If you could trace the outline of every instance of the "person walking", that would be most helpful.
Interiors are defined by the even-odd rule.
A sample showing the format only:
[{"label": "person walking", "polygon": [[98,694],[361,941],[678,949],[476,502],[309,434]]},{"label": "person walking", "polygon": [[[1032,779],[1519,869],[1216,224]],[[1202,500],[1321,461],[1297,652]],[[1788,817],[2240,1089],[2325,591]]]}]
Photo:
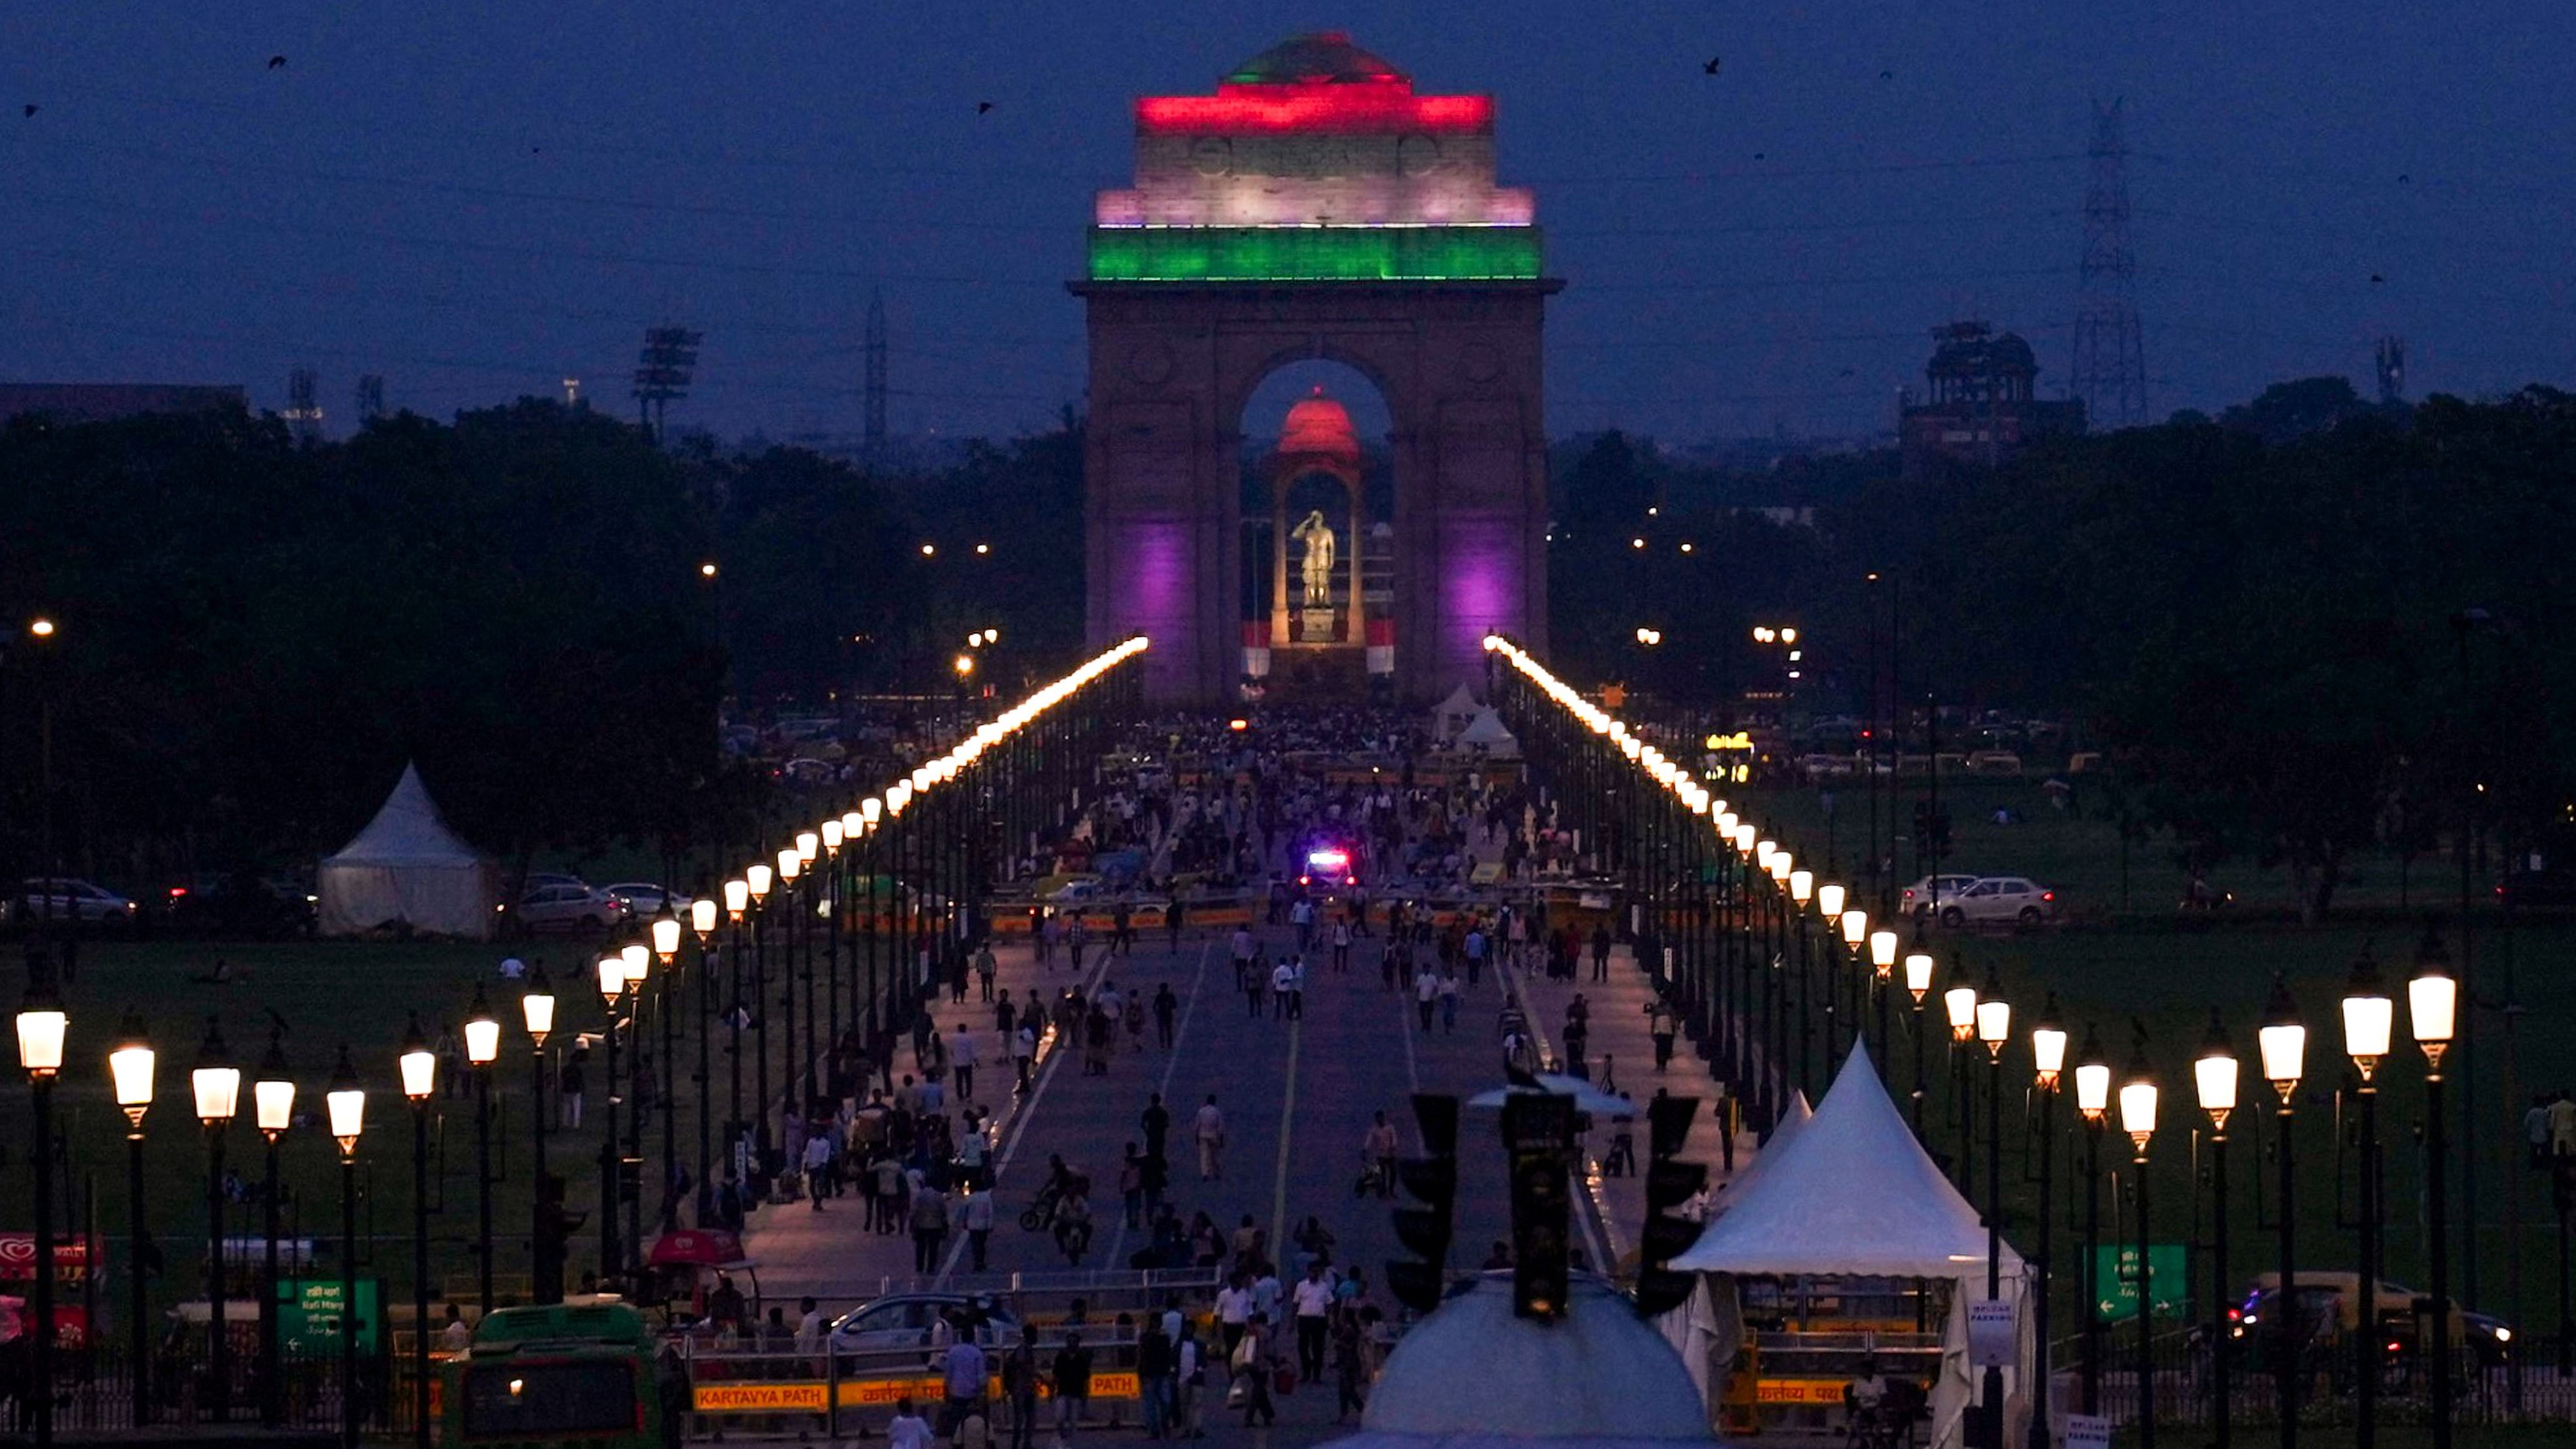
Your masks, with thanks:
[{"label": "person walking", "polygon": [[801,1166],[812,1211],[822,1212],[833,1174],[835,1136],[828,1132],[816,1132],[805,1140],[801,1160]]},{"label": "person walking", "polygon": [[968,1417],[982,1412],[987,1385],[987,1363],[985,1354],[970,1332],[960,1332],[944,1351],[941,1360],[944,1396],[941,1430],[953,1439],[959,1427]]},{"label": "person walking", "polygon": [[1152,1004],[1160,1046],[1167,1051],[1174,1046],[1176,1019],[1179,1007],[1179,1000],[1168,982],[1160,983]]},{"label": "person walking", "polygon": [[956,1023],[948,1043],[947,1061],[956,1083],[956,1094],[961,1103],[974,1097],[974,1070],[980,1054],[979,1044],[969,1032],[966,1023],[962,1020]]},{"label": "person walking", "polygon": [[1225,1141],[1225,1118],[1218,1105],[1216,1094],[1210,1093],[1196,1114],[1193,1130],[1198,1152],[1201,1181],[1222,1181],[1222,1151]]},{"label": "person walking", "polygon": [[1351,927],[1347,918],[1339,918],[1332,923],[1330,938],[1332,970],[1337,974],[1347,974],[1350,968],[1352,937]]},{"label": "person walking", "polygon": [[981,999],[984,1004],[994,1004],[998,962],[990,938],[986,937],[979,944],[972,963],[980,985]]},{"label": "person walking", "polygon": [[1489,948],[1489,939],[1480,921],[1471,926],[1464,939],[1462,947],[1468,986],[1473,987],[1479,984]]},{"label": "person walking", "polygon": [[938,1188],[925,1180],[913,1184],[910,1218],[915,1247],[914,1261],[916,1274],[927,1275],[938,1271],[940,1254],[948,1227],[947,1196]]},{"label": "person walking", "polygon": [[1591,938],[1591,951],[1593,968],[1592,981],[1597,982],[1607,982],[1612,942],[1612,936],[1606,921],[1596,925]]},{"label": "person walking", "polygon": [[1011,1346],[1003,1358],[1000,1371],[1002,1392],[1010,1411],[1010,1433],[1008,1449],[1034,1449],[1034,1432],[1038,1411],[1038,1395],[1041,1373],[1037,1356],[1037,1330],[1034,1324],[1022,1324],[1019,1342]]},{"label": "person walking", "polygon": [[1092,1351],[1084,1347],[1080,1330],[1066,1332],[1063,1345],[1054,1356],[1050,1378],[1057,1405],[1057,1426],[1056,1443],[1059,1447],[1069,1445],[1075,1432],[1087,1416],[1087,1404],[1090,1397],[1093,1361]]},{"label": "person walking", "polygon": [[1305,1274],[1295,1285],[1292,1296],[1300,1377],[1308,1382],[1321,1383],[1326,1365],[1328,1320],[1332,1308],[1334,1284],[1327,1279],[1325,1262],[1319,1256],[1308,1262]]},{"label": "person walking", "polygon": [[1258,958],[1258,946],[1248,926],[1237,926],[1231,936],[1229,946],[1238,990],[1244,990]]},{"label": "person walking", "polygon": [[1172,1118],[1159,1092],[1149,1094],[1148,1104],[1140,1114],[1139,1125],[1143,1135],[1145,1155],[1148,1159],[1167,1160],[1167,1138]]},{"label": "person walking", "polygon": [[1414,980],[1414,993],[1420,1029],[1425,1035],[1431,1032],[1440,993],[1440,979],[1429,963],[1425,962],[1417,970]]},{"label": "person walking", "polygon": [[1453,967],[1440,977],[1438,990],[1444,1034],[1455,1034],[1461,990],[1459,979]]},{"label": "person walking", "polygon": [[1167,949],[1174,954],[1178,952],[1184,929],[1185,913],[1184,903],[1176,896],[1165,909],[1164,918],[1167,936]]},{"label": "person walking", "polygon": [[1265,1319],[1256,1314],[1246,1325],[1246,1329],[1232,1356],[1234,1384],[1244,1390],[1241,1402],[1245,1415],[1245,1428],[1275,1425],[1277,1418],[1270,1381],[1275,1364],[1275,1356],[1269,1345],[1269,1329]]},{"label": "person walking", "polygon": [[994,1224],[993,1192],[970,1185],[963,1191],[959,1201],[959,1225],[966,1235],[972,1272],[984,1272],[987,1266],[989,1241]]},{"label": "person walking", "polygon": [[1378,1195],[1385,1199],[1394,1196],[1398,1139],[1396,1130],[1382,1109],[1373,1113],[1373,1121],[1364,1134],[1362,1148],[1363,1156],[1376,1180]]},{"label": "person walking", "polygon": [[586,1049],[576,1048],[565,1060],[558,1073],[559,1113],[559,1126],[566,1129],[578,1129],[582,1125],[586,1083]]},{"label": "person walking", "polygon": [[1031,1088],[1032,1071],[1038,1045],[1038,1028],[1033,1011],[1031,1019],[1025,1017],[1012,1043],[1012,1057],[1016,1075],[1017,1090],[1024,1096]]},{"label": "person walking", "polygon": [[1368,1344],[1359,1314],[1345,1307],[1335,1315],[1331,1329],[1331,1355],[1336,1387],[1336,1404],[1333,1423],[1344,1423],[1349,1415],[1364,1413],[1365,1407],[1363,1387],[1367,1380]]},{"label": "person walking", "polygon": [[1658,996],[1645,1007],[1654,1054],[1654,1069],[1657,1074],[1664,1074],[1672,1057],[1678,1029],[1678,1016],[1665,997]]},{"label": "person walking", "polygon": [[1158,1314],[1147,1318],[1137,1338],[1135,1355],[1145,1436],[1149,1439],[1164,1439],[1169,1433],[1173,1397],[1174,1347]]}]

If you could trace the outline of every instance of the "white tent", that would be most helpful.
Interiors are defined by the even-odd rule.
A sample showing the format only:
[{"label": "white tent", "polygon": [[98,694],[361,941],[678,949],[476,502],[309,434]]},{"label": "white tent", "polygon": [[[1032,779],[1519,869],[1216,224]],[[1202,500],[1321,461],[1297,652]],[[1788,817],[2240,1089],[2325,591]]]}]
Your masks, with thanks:
[{"label": "white tent", "polygon": [[1451,741],[1471,723],[1481,708],[1465,683],[1461,682],[1432,712],[1432,736],[1437,741]]},{"label": "white tent", "polygon": [[318,925],[324,935],[356,935],[393,925],[422,933],[488,940],[494,928],[499,890],[496,870],[445,824],[414,767],[409,764],[381,809],[347,846],[321,863],[318,875]]},{"label": "white tent", "polygon": [[1516,757],[1519,753],[1517,741],[1491,706],[1480,708],[1456,737],[1459,748],[1482,747],[1488,755],[1498,758]]},{"label": "white tent", "polygon": [[[1705,1311],[1723,1340],[1735,1319],[1733,1279],[1748,1276],[1803,1276],[1949,1280],[1956,1284],[1944,1337],[1941,1374],[1932,1392],[1932,1449],[1959,1443],[1962,1413],[1974,1395],[1973,1375],[1967,1364],[1967,1302],[1984,1297],[1989,1235],[1977,1214],[1920,1146],[1888,1096],[1862,1046],[1857,1043],[1832,1088],[1785,1149],[1765,1152],[1756,1178],[1733,1192],[1695,1244],[1669,1266],[1716,1275]],[[2001,1298],[2019,1306],[2026,1278],[2022,1258],[2007,1244],[2001,1248]],[[2017,1367],[2007,1371],[2008,1394],[2018,1396],[2024,1387]],[[2029,1362],[2029,1324],[2023,1321],[2018,1361]]]}]

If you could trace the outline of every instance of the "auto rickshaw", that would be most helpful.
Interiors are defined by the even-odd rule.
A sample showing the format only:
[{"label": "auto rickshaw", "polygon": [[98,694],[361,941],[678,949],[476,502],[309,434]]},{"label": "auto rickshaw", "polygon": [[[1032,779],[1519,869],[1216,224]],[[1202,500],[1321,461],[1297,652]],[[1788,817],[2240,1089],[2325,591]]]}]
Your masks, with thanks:
[{"label": "auto rickshaw", "polygon": [[746,1295],[753,1320],[762,1312],[756,1260],[747,1258],[739,1235],[727,1230],[693,1228],[666,1233],[654,1242],[647,1259],[640,1303],[660,1307],[668,1317],[705,1318],[711,1295],[722,1276],[729,1276]]}]

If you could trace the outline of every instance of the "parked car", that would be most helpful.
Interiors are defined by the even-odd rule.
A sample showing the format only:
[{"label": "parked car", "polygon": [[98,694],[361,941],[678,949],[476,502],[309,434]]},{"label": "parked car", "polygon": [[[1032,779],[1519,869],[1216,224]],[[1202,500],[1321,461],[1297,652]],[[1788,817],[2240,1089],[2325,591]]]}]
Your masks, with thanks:
[{"label": "parked car", "polygon": [[529,931],[604,932],[628,920],[631,915],[626,905],[605,891],[578,884],[557,884],[542,885],[524,895],[514,909],[519,926]]},{"label": "parked car", "polygon": [[2024,877],[2000,876],[1979,878],[1959,892],[1955,900],[1944,899],[1937,915],[1942,925],[1955,928],[1971,924],[2037,925],[2058,913],[2056,892]]},{"label": "parked car", "polygon": [[[2349,1337],[2357,1325],[2356,1303],[2359,1275],[2349,1270],[2301,1271],[2296,1279],[2300,1318],[2297,1336],[2309,1356],[2324,1350],[2336,1359],[2348,1359]],[[2260,1273],[2240,1304],[2229,1309],[2230,1335],[2246,1346],[2251,1371],[2266,1372],[2279,1338],[2269,1327],[2280,1301],[2278,1273]],[[2500,1319],[2452,1303],[2451,1339],[2481,1368],[2501,1367],[2512,1358],[2515,1332]],[[2417,1340],[2418,1306],[2429,1308],[2412,1289],[2381,1278],[2375,1317],[2395,1358],[2409,1358],[2420,1350]]]},{"label": "parked car", "polygon": [[[657,916],[663,909],[666,898],[665,886],[648,882],[612,883],[600,889],[624,905],[632,918],[641,919]],[[694,898],[682,892],[670,891],[666,895],[671,910],[685,922]]]},{"label": "parked car", "polygon": [[2518,870],[2507,873],[2494,890],[2498,904],[2518,910],[2561,911],[2576,908],[2576,871],[2561,869]]},{"label": "parked car", "polygon": [[560,885],[587,886],[587,882],[577,875],[553,872],[541,872],[533,871],[528,874],[524,883],[524,891],[532,893],[542,887]]},{"label": "parked car", "polygon": [[1945,904],[1958,896],[1980,877],[1967,873],[1947,873],[1925,877],[1901,890],[1899,904],[1905,915],[1916,917],[1928,916],[1934,908],[1935,899]]},{"label": "parked car", "polygon": [[972,1325],[976,1343],[993,1353],[1019,1341],[1019,1322],[1014,1312],[989,1297],[959,1293],[911,1293],[890,1295],[861,1306],[835,1321],[829,1333],[830,1349],[840,1353],[878,1352],[915,1348],[932,1353],[934,1324],[944,1315]]},{"label": "parked car", "polygon": [[243,873],[232,875],[201,875],[167,887],[162,908],[170,933],[186,936],[224,936],[257,939],[277,939],[311,934],[316,926],[318,897],[294,884]]},{"label": "parked car", "polygon": [[136,902],[86,881],[72,878],[25,878],[16,897],[0,904],[11,923],[23,925],[44,921],[123,927],[131,925],[137,914]]}]

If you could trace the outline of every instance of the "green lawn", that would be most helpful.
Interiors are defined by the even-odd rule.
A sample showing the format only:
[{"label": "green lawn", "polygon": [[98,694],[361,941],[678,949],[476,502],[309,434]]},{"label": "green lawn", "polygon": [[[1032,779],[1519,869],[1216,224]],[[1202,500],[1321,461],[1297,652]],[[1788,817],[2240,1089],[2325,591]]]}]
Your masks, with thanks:
[{"label": "green lawn", "polygon": [[[2425,1282],[2424,1060],[2405,1035],[2404,989],[2430,887],[2456,903],[2456,867],[2417,860],[2400,910],[2400,873],[2394,859],[2363,859],[2333,918],[2314,928],[2298,925],[2281,876],[2242,864],[2214,873],[2212,882],[2237,893],[2235,910],[2184,917],[2175,908],[2181,885],[2167,846],[2150,841],[2129,847],[2129,911],[2117,909],[2122,875],[2119,833],[2107,822],[2054,811],[2034,781],[1945,784],[1958,845],[1950,864],[1972,871],[2028,874],[2064,892],[2071,906],[2065,926],[2028,934],[1934,931],[1936,950],[1963,962],[1981,984],[1992,966],[2018,1009],[2015,1048],[2006,1054],[2006,1214],[2016,1240],[2029,1244],[2036,1202],[2021,1108],[2030,1076],[2026,1028],[2049,991],[2080,1045],[2086,1026],[2098,1024],[2113,1067],[2126,1068],[2136,1027],[2164,1090],[2151,1196],[2158,1241],[2202,1240],[2212,1219],[2205,1181],[2209,1121],[2193,1106],[2191,1069],[2215,1006],[2246,1068],[2232,1136],[2232,1284],[2274,1264],[2273,1096],[2255,1071],[2255,1030],[2275,972],[2285,976],[2311,1030],[2296,1136],[2301,1267],[2351,1267],[2357,1154],[2336,1144],[2356,1131],[2337,1007],[2353,960],[2367,946],[2377,957],[2398,1010],[2398,1049],[2381,1072],[2380,1118],[2387,1191],[2386,1274],[2420,1288]],[[2576,955],[2576,921],[2524,920],[2508,933],[2492,908],[2475,916],[2475,1044],[2451,1056],[2452,1210],[2455,1233],[2470,1195],[2461,1178],[2460,1092],[2474,1080],[2480,1125],[2474,1140],[2477,1263],[2454,1269],[2455,1292],[2475,1278],[2474,1304],[2529,1329],[2546,1329],[2555,1318],[2556,1224],[2545,1180],[2523,1169],[2520,1116],[2531,1091],[2576,1083],[2576,979],[2558,965]],[[1801,856],[1826,861],[1825,815],[1814,790],[1757,793],[1752,817],[1779,828]],[[1930,1125],[1935,1148],[1948,1152],[1956,1141],[1936,996]],[[1849,788],[1836,799],[1833,854],[1847,873],[1862,853],[1867,803]],[[2059,1152],[2059,1262],[2069,1264],[2066,1207],[2074,1192]],[[1910,1082],[1911,1053],[1901,1026],[1892,1079]],[[2507,1231],[2508,1192],[2522,1210],[2519,1239]],[[2104,1157],[2126,1164],[2126,1142],[2114,1131]],[[1910,844],[1899,844],[1900,882],[1912,880]],[[2021,812],[2021,824],[1993,824],[1998,804]],[[2117,1195],[2106,1190],[2104,1235],[2112,1234]],[[1911,795],[1894,812],[1910,830]],[[2517,1246],[2522,1297],[2511,1296]],[[2456,962],[2461,947],[2454,920],[2448,944]]]},{"label": "green lawn", "polygon": [[[412,1010],[430,1036],[466,1017],[476,981],[485,981],[504,1029],[501,1062],[494,1070],[496,1274],[525,1281],[530,1200],[530,1057],[516,987],[497,980],[496,963],[513,952],[546,961],[558,991],[557,1033],[597,1032],[605,1012],[584,968],[596,950],[560,940],[534,944],[300,942],[274,944],[84,941],[77,978],[65,990],[71,1023],[56,1104],[76,1205],[93,1188],[113,1267],[101,1300],[121,1316],[127,1191],[124,1117],[114,1103],[104,1062],[128,1007],[141,1010],[158,1052],[158,1098],[146,1121],[147,1219],[169,1265],[155,1300],[203,1297],[207,1147],[192,1110],[188,1078],[211,1016],[245,1077],[238,1119],[226,1136],[226,1161],[256,1185],[264,1150],[252,1122],[250,1080],[269,1044],[272,1010],[289,1023],[284,1045],[296,1081],[298,1125],[280,1146],[288,1233],[322,1238],[335,1265],[340,1210],[337,1149],[324,1130],[321,1093],[344,1043],[370,1094],[361,1158],[361,1235],[373,1238],[373,1266],[408,1303],[412,1185],[410,1110],[400,1095],[396,1058]],[[476,1229],[473,1099],[441,1095],[431,1104],[433,1282],[469,1280]],[[588,1131],[548,1133],[549,1167],[567,1178],[572,1209],[593,1210],[605,1060],[592,1053]],[[681,1160],[694,1160],[694,1040],[683,1038]],[[27,1095],[12,1091],[0,1107],[0,1131],[21,1155],[30,1132]],[[24,1230],[32,1223],[23,1171],[14,1171],[0,1226]],[[646,1133],[648,1241],[659,1182],[659,1118]],[[256,1204],[228,1205],[227,1233],[255,1235],[261,1228]],[[219,987],[188,980],[220,956],[232,963],[235,981]],[[595,1212],[574,1253],[577,1264],[596,1261]],[[716,1042],[716,1111],[722,1113],[725,1066]]]}]

